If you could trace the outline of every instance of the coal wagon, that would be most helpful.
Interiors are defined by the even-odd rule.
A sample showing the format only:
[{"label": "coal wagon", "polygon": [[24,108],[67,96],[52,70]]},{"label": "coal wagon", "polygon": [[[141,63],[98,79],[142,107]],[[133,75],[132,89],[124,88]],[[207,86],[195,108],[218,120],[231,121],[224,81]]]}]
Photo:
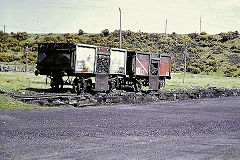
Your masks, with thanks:
[{"label": "coal wagon", "polygon": [[[128,51],[124,49],[104,47],[91,45],[81,44],[51,43],[40,43],[38,46],[38,54],[36,75],[47,75],[51,80],[50,86],[55,90],[61,90],[64,85],[73,85],[73,91],[79,93],[92,90],[102,92],[110,91],[114,89],[121,89],[127,87],[133,88],[136,92],[141,91],[142,86],[148,86],[150,90],[158,90],[164,83],[166,78],[171,78],[170,69],[171,58],[160,54],[134,51]],[[63,80],[64,75],[68,77],[67,80]]]},{"label": "coal wagon", "polygon": [[[42,43],[38,45],[38,52],[37,69],[35,72],[36,75],[47,75],[51,80],[51,87],[56,90],[61,89],[65,85],[73,85],[73,89],[78,92],[84,91],[88,89],[94,89],[97,91],[105,91],[109,90],[109,81],[115,81],[116,77],[123,78],[126,74],[126,59],[127,51],[123,49],[101,47],[97,46],[82,44],[76,44],[54,43]],[[63,76],[74,77],[74,80],[69,80],[63,81]]]},{"label": "coal wagon", "polygon": [[[161,86],[165,85],[165,79],[171,79],[170,69],[171,63],[171,57],[169,56],[159,54],[155,53],[142,52],[138,51],[128,51],[127,54],[127,74],[129,79],[133,84],[134,82],[134,87],[136,91],[140,91],[143,86],[148,86],[150,90],[156,90],[160,89]],[[167,62],[169,64],[162,64],[163,62]]]}]

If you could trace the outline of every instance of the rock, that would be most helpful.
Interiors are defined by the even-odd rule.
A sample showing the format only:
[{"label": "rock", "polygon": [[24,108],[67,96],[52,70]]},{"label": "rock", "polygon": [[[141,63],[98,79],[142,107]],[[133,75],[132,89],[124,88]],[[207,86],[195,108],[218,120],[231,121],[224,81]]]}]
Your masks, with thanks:
[{"label": "rock", "polygon": [[50,106],[50,102],[49,104],[48,100],[44,99],[45,100],[39,100],[38,102],[40,106]]},{"label": "rock", "polygon": [[106,97],[106,101],[104,102],[109,103],[120,103],[122,100],[123,99],[119,96],[113,96],[111,97]]},{"label": "rock", "polygon": [[3,94],[6,92],[4,90],[0,88],[0,93]]}]

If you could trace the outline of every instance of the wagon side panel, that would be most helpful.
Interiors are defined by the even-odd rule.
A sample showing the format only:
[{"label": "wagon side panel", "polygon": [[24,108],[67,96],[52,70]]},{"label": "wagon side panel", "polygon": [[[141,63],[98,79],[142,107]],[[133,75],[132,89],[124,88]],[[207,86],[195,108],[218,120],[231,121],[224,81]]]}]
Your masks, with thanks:
[{"label": "wagon side panel", "polygon": [[74,71],[73,60],[75,49],[75,48],[74,44],[53,43],[40,43],[38,46],[38,52],[37,65],[37,69],[40,73],[41,74],[46,74],[48,75],[52,73],[57,72],[63,71],[66,72],[71,73]]},{"label": "wagon side panel", "polygon": [[137,54],[136,57],[136,75],[141,76],[148,76],[149,74],[149,63],[150,55],[146,54]]},{"label": "wagon side panel", "polygon": [[75,68],[75,72],[78,73],[94,73],[95,71],[95,67],[96,51],[96,47],[92,46],[78,46],[76,50],[76,55]]},{"label": "wagon side panel", "polygon": [[161,56],[160,63],[160,76],[167,77],[165,78],[169,78],[171,77],[170,72],[171,74],[171,58],[168,56]]},{"label": "wagon side panel", "polygon": [[125,75],[126,73],[126,54],[127,54],[125,50],[123,50],[111,49],[110,62],[110,74],[121,74]]}]

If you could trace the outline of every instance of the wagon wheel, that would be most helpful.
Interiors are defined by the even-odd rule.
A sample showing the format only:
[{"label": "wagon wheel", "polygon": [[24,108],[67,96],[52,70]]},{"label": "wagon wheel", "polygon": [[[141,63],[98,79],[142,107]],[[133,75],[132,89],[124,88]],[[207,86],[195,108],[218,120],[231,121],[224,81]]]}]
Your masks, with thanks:
[{"label": "wagon wheel", "polygon": [[134,83],[134,88],[135,92],[141,92],[142,84],[141,82],[136,81],[135,85]]},{"label": "wagon wheel", "polygon": [[82,87],[83,85],[81,81],[78,81],[76,85],[76,89],[77,95],[81,95],[80,94],[82,91]]},{"label": "wagon wheel", "polygon": [[86,90],[85,88],[86,92],[90,92],[92,90],[92,86],[93,84],[91,79],[89,79],[85,81],[85,86]]},{"label": "wagon wheel", "polygon": [[88,82],[90,81],[85,81],[84,79],[80,79],[79,81],[78,79],[76,83],[75,81],[75,87],[74,87],[78,95],[83,92],[87,91],[87,89],[90,89],[87,87],[90,87],[91,90],[92,83]]},{"label": "wagon wheel", "polygon": [[63,88],[63,81],[62,77],[53,77],[51,80],[51,81],[50,85],[53,91],[57,92],[61,92]]},{"label": "wagon wheel", "polygon": [[165,76],[163,79],[162,77],[159,81],[159,89],[165,87],[165,83],[166,85],[165,80]]},{"label": "wagon wheel", "polygon": [[109,83],[109,91],[114,91],[112,90],[116,89],[116,84],[115,80],[111,80]]}]

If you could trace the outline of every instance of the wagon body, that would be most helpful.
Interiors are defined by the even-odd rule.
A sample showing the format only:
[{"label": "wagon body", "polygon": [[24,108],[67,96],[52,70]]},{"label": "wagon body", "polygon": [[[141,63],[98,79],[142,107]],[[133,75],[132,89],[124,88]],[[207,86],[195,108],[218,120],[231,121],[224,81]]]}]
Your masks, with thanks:
[{"label": "wagon body", "polygon": [[[40,72],[40,74],[46,75],[55,72],[59,72],[64,71],[68,73],[68,75],[87,73],[91,74],[104,73],[126,75],[126,63],[127,53],[125,49],[112,48],[100,47],[92,45],[78,44],[53,43],[41,43],[38,47],[38,53],[37,68]],[[105,66],[105,71],[103,70]]]},{"label": "wagon body", "polygon": [[127,54],[127,75],[129,75],[135,77],[145,77],[149,76],[149,70],[150,58],[151,54],[146,52],[132,51],[128,51]]},{"label": "wagon body", "polygon": [[127,51],[123,49],[113,48],[111,48],[110,51],[111,55],[110,53],[110,74],[113,75],[126,75],[126,67]]},{"label": "wagon body", "polygon": [[105,91],[109,89],[108,84],[108,80],[110,76],[126,76],[126,60],[127,54],[126,50],[122,49],[102,47],[92,45],[80,44],[75,44],[53,43],[39,43],[38,53],[37,68],[36,74],[46,75],[51,77],[51,79],[60,80],[64,76],[75,76],[79,79],[87,80],[91,77],[95,78],[95,89],[101,91]]},{"label": "wagon body", "polygon": [[38,49],[37,68],[37,72],[40,72],[37,74],[45,75],[49,75],[54,72],[60,72],[64,71],[68,73],[69,74],[73,73],[75,68],[74,63],[75,57],[76,47],[74,44],[52,43],[41,43],[38,45]]},{"label": "wagon body", "polygon": [[154,90],[158,90],[159,86],[159,71],[160,61],[159,54],[153,54],[146,52],[133,51],[129,51],[128,53],[127,66],[127,75],[129,75],[130,79],[130,81],[132,81],[135,83],[139,83],[141,87],[142,85],[146,86],[149,86],[149,89]]},{"label": "wagon body", "polygon": [[76,78],[72,81],[70,83],[76,91],[85,91],[89,88],[98,91],[106,91],[120,88],[124,86],[134,87],[137,91],[141,90],[141,85],[148,86],[150,90],[158,90],[162,82],[165,82],[165,79],[171,79],[171,57],[157,53],[153,53],[134,51],[127,51],[124,49],[104,47],[82,44],[50,43],[40,43],[38,47],[38,52],[37,69],[36,74],[46,75],[51,78],[51,86],[58,88],[60,85],[67,84],[62,77],[67,76],[72,76]]}]

